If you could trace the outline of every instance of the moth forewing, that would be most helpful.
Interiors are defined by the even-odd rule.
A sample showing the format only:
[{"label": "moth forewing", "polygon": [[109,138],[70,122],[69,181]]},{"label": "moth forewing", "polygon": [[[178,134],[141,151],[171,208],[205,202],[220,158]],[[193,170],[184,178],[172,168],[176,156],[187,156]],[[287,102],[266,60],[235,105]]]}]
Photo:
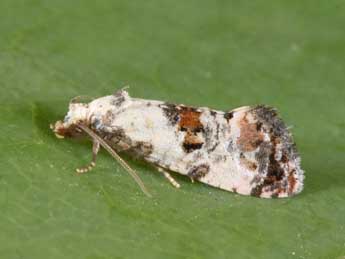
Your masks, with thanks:
[{"label": "moth forewing", "polygon": [[304,173],[300,166],[300,159],[291,135],[284,123],[279,117],[275,109],[264,106],[242,107],[226,112],[214,110],[206,107],[199,108],[182,105],[172,104],[160,101],[148,100],[130,97],[127,91],[121,90],[112,95],[96,99],[87,104],[74,103],[70,105],[70,109],[63,122],[57,122],[53,128],[57,136],[66,136],[73,137],[75,133],[75,128],[79,128],[98,141],[135,179],[145,193],[147,192],[141,181],[130,167],[120,158],[116,152],[125,152],[142,159],[156,166],[175,187],[180,185],[167,174],[169,170],[185,175],[197,181],[232,192],[266,198],[275,197],[287,197],[299,193],[303,188]]}]

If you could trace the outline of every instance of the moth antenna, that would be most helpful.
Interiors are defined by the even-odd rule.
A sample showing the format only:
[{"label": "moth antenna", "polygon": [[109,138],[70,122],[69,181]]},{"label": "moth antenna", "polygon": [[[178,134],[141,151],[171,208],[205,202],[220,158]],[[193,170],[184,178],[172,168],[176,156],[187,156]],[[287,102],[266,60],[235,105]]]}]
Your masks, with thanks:
[{"label": "moth antenna", "polygon": [[99,142],[101,146],[109,152],[115,160],[119,162],[122,167],[129,173],[139,186],[143,192],[144,193],[149,197],[153,196],[149,193],[144,184],[136,172],[113,150],[113,148],[108,145],[104,140],[91,130],[87,127],[81,124],[77,126],[84,131],[86,133],[92,138]]}]

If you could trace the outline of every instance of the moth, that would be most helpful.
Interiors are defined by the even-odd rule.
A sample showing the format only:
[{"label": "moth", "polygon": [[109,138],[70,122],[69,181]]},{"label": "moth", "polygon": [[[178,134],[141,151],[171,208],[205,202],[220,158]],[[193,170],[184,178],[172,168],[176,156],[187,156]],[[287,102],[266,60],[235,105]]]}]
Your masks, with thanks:
[{"label": "moth", "polygon": [[63,121],[58,121],[50,127],[58,138],[88,136],[94,141],[92,151],[93,157],[91,163],[85,167],[77,169],[77,173],[84,173],[95,167],[97,154],[101,146],[107,150],[137,182],[145,194],[150,195],[135,171],[120,157],[119,153],[124,152],[144,160],[153,165],[166,177],[173,186],[179,188],[180,184],[172,177],[171,172],[175,172],[189,177],[193,182],[198,181],[214,187],[244,195],[250,195],[263,198],[278,198],[292,196],[301,192],[303,188],[304,172],[300,166],[300,158],[290,132],[274,108],[261,105],[257,106],[247,106],[228,111],[219,111],[204,107],[193,107],[180,104],[173,104],[161,101],[132,98],[124,88],[111,95],[99,98],[87,103],[76,100],[70,101],[69,110]]}]

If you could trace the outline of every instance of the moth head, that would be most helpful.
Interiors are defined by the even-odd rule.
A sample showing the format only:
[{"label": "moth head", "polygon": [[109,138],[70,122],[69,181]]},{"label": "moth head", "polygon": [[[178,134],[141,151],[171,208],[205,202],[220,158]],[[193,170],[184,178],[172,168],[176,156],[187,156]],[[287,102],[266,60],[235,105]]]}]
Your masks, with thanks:
[{"label": "moth head", "polygon": [[123,87],[123,89],[117,91],[112,95],[99,98],[95,99],[88,103],[87,102],[90,98],[86,96],[79,96],[72,99],[69,105],[69,110],[63,121],[58,121],[54,124],[51,125],[51,128],[55,134],[57,138],[72,137],[77,137],[85,135],[78,126],[79,125],[83,124],[84,126],[97,128],[94,122],[101,121],[106,117],[108,112],[112,111],[115,113],[130,104],[130,98],[127,91]]},{"label": "moth head", "polygon": [[50,127],[58,138],[71,137],[76,137],[83,136],[83,132],[79,129],[78,125],[82,124],[84,125],[88,125],[88,113],[89,111],[88,104],[74,102],[72,101],[69,106],[69,110],[63,121],[59,120],[55,124],[51,124]]}]

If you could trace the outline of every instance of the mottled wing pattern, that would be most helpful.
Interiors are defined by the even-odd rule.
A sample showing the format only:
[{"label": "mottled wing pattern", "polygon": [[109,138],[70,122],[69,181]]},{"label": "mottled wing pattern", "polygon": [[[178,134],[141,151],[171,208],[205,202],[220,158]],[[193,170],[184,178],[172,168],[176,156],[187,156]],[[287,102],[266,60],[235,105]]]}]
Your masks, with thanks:
[{"label": "mottled wing pattern", "polygon": [[[300,166],[300,159],[291,135],[287,128],[274,109],[266,106],[244,107],[227,112],[217,111],[204,107],[198,108],[172,104],[157,101],[131,98],[126,91],[122,91],[113,96],[105,97],[90,104],[90,111],[93,115],[91,127],[108,141],[116,150],[129,152],[149,162],[178,173],[188,176],[192,179],[226,190],[246,195],[251,195],[259,197],[287,197],[299,193],[303,187],[303,172]],[[105,102],[109,105],[104,107]]]},{"label": "mottled wing pattern", "polygon": [[207,108],[195,108],[178,105],[166,104],[161,106],[165,115],[183,137],[181,145],[186,155],[180,161],[176,161],[177,165],[170,165],[169,169],[179,168],[179,164],[184,164],[185,170],[188,176],[195,180],[226,190],[259,197],[285,197],[293,195],[301,191],[303,187],[303,172],[300,167],[300,159],[291,135],[283,122],[278,116],[276,110],[267,106],[245,107],[228,112],[213,111]]}]

